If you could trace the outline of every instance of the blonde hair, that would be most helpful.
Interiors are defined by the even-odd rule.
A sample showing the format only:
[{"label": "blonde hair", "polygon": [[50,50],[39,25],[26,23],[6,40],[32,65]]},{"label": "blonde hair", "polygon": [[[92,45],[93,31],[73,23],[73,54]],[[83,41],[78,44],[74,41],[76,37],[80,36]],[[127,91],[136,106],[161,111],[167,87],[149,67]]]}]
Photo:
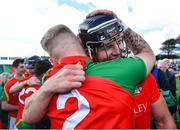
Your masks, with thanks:
[{"label": "blonde hair", "polygon": [[76,37],[74,33],[66,26],[62,24],[58,24],[60,25],[57,25],[51,28],[46,32],[42,38],[41,43],[42,48],[49,53],[51,53],[49,51],[49,47],[51,40],[52,40],[57,36],[60,34],[65,33],[67,33],[74,37]]}]

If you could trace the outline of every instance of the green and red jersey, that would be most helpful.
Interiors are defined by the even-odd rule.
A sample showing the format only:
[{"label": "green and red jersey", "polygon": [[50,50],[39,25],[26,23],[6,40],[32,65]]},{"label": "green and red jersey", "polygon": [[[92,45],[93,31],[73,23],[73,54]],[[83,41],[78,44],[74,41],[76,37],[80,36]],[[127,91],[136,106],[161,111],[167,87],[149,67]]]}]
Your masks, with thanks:
[{"label": "green and red jersey", "polygon": [[[4,87],[3,100],[8,102],[9,104],[18,106],[18,96],[19,92],[17,92],[10,94],[9,91],[12,86],[17,82],[17,79],[13,77],[9,79],[6,83]],[[9,114],[11,117],[15,117],[15,119],[17,115],[17,111],[12,111],[14,112],[9,112]]]},{"label": "green and red jersey", "polygon": [[151,109],[151,105],[156,102],[159,98],[160,97],[160,93],[155,79],[152,74],[149,74],[143,82],[136,87],[135,93],[134,104],[135,124],[135,129],[150,129],[150,121]]},{"label": "green and red jersey", "polygon": [[137,58],[127,58],[119,60],[109,61],[98,63],[93,63],[88,57],[82,56],[75,56],[71,57],[67,57],[61,60],[61,64],[55,65],[47,75],[47,79],[53,75],[65,65],[68,64],[74,64],[78,62],[82,64],[86,74],[86,79],[82,86],[78,89],[74,89],[70,92],[65,94],[56,94],[52,99],[49,105],[47,114],[50,120],[52,129],[56,128],[60,129],[87,128],[91,129],[96,128],[132,128],[133,122],[134,99],[133,99],[135,88],[145,77],[146,73],[146,68],[144,63],[141,59]]}]

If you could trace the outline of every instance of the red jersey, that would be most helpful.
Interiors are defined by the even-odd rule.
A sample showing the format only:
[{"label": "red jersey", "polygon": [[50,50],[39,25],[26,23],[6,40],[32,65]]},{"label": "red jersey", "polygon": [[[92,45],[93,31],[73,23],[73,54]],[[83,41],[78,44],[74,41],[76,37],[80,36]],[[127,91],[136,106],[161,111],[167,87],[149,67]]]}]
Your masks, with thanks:
[{"label": "red jersey", "polygon": [[[134,107],[133,100],[134,102],[133,96],[135,88],[139,82],[143,80],[145,75],[145,66],[143,61],[139,59],[136,61],[137,59],[132,58],[114,61],[101,63],[93,63],[86,57],[69,57],[63,59],[60,64],[52,68],[47,75],[47,78],[51,77],[54,74],[66,64],[72,64],[77,63],[79,60],[83,66],[85,70],[86,75],[86,79],[82,86],[78,89],[74,89],[70,92],[65,94],[56,94],[52,99],[49,105],[47,114],[50,120],[52,129],[56,128],[61,129],[73,129],[86,128],[90,129],[97,128],[132,128],[133,122],[133,111]],[[132,71],[127,72],[127,68],[132,65],[133,62]],[[136,80],[133,79],[136,75]],[[117,67],[120,68],[122,69],[117,69]]]},{"label": "red jersey", "polygon": [[[17,82],[17,79],[13,77],[14,78],[9,79],[6,83],[4,87],[4,93],[3,97],[5,101],[6,101],[10,104],[18,106],[18,96],[19,92],[17,92],[10,94],[9,91],[12,86]],[[17,115],[17,111],[12,111],[14,112],[9,112],[9,114],[11,117],[15,117],[15,119]]]},{"label": "red jersey", "polygon": [[18,126],[22,121],[22,114],[24,109],[24,105],[25,103],[32,94],[37,91],[40,87],[40,85],[32,85],[28,86],[30,85],[25,85],[24,87],[19,94],[19,99],[18,108],[18,112],[16,121],[16,125],[18,128]]},{"label": "red jersey", "polygon": [[155,79],[152,74],[149,74],[146,78],[141,84],[136,87],[135,94],[134,105],[135,123],[135,128],[138,129],[150,129],[150,122],[151,108],[151,104],[152,104],[158,100],[160,96],[160,93]]}]

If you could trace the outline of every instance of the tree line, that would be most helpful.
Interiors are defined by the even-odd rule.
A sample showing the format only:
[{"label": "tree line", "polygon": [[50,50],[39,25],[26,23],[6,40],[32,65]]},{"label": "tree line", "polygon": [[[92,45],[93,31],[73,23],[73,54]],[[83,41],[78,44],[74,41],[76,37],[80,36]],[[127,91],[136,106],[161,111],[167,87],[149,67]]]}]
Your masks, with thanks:
[{"label": "tree line", "polygon": [[161,44],[160,52],[161,50],[160,54],[159,54],[155,57],[158,59],[156,60],[165,58],[174,59],[179,59],[180,57],[180,35],[176,38],[172,38],[168,39]]}]

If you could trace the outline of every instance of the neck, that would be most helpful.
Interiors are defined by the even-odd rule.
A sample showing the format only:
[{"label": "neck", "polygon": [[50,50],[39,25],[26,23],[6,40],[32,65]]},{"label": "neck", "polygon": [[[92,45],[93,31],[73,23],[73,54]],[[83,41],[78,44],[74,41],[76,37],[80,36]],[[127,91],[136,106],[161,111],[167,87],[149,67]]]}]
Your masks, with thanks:
[{"label": "neck", "polygon": [[83,52],[72,51],[70,52],[67,51],[65,52],[61,55],[60,55],[59,59],[61,59],[65,57],[74,56],[88,56]]}]

